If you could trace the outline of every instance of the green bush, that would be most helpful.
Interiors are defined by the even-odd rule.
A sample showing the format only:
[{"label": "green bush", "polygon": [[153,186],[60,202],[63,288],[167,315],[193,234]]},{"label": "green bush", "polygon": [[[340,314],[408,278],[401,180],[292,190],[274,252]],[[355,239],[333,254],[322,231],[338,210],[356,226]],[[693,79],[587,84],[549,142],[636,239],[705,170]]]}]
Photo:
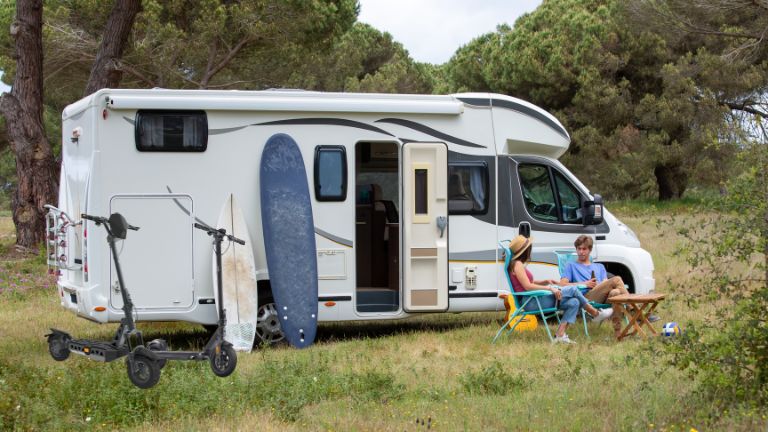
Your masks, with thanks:
[{"label": "green bush", "polygon": [[519,373],[511,374],[497,359],[489,365],[477,371],[471,370],[460,376],[460,381],[465,392],[471,395],[505,395],[520,391],[528,386],[528,381]]},{"label": "green bush", "polygon": [[680,251],[696,271],[683,283],[699,285],[704,291],[688,302],[694,306],[703,302],[718,302],[718,312],[699,324],[689,323],[684,334],[666,348],[674,364],[699,379],[703,396],[719,407],[746,405],[764,406],[768,401],[768,285],[768,180],[768,150],[764,144],[757,144],[741,154],[741,174],[727,184],[728,194],[717,205],[719,211],[717,216],[696,226],[684,227],[679,232],[688,240]]}]

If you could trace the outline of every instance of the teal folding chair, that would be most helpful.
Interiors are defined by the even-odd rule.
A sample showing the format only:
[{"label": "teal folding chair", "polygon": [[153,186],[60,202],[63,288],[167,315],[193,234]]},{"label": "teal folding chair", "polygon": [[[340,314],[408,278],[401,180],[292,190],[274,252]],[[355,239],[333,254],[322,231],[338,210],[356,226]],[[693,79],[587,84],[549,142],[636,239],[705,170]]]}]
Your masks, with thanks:
[{"label": "teal folding chair", "polygon": [[[557,250],[553,252],[556,254],[558,262],[558,268],[561,279],[564,275],[567,262],[575,262],[577,259],[577,255],[575,251],[571,250]],[[612,308],[612,305],[590,301],[590,304],[598,310]],[[585,334],[589,337],[587,325],[587,314],[583,307],[581,311]],[[577,287],[581,290],[583,294],[587,293],[589,289],[585,284],[578,284]]]},{"label": "teal folding chair", "polygon": [[[514,291],[510,277],[507,271],[513,255],[508,246],[510,240],[503,240],[499,242],[500,248],[504,251],[505,261],[503,271],[510,290],[510,295],[513,296],[515,310],[498,331],[493,339],[492,344],[496,341],[507,328],[507,334],[513,331],[527,315],[538,315],[541,319],[541,323],[545,330],[551,342],[555,341],[547,324],[547,318],[556,317],[559,324],[560,321],[557,307],[547,308],[542,307],[540,301],[541,297],[553,295],[550,291],[542,290],[519,292]],[[537,310],[524,310],[529,303],[537,305]],[[510,328],[510,323],[516,321]]]}]

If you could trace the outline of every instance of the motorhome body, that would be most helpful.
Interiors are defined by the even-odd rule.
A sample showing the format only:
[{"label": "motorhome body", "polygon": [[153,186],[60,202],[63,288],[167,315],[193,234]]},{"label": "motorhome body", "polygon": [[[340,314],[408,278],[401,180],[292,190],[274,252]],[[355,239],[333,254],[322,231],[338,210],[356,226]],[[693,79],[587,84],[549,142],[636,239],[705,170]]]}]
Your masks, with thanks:
[{"label": "motorhome body", "polygon": [[63,307],[96,322],[117,322],[121,317],[121,298],[107,247],[88,238],[89,224],[79,222],[80,213],[107,214],[118,211],[142,229],[123,245],[121,255],[126,281],[141,321],[185,321],[214,325],[217,320],[213,289],[210,241],[192,230],[194,220],[213,225],[228,194],[235,194],[246,216],[259,279],[260,337],[279,331],[269,289],[269,276],[261,233],[258,166],[264,143],[276,133],[288,134],[300,145],[312,196],[319,283],[319,321],[394,319],[424,312],[494,311],[504,308],[497,294],[506,291],[497,242],[525,232],[536,238],[531,269],[538,278],[558,278],[554,250],[571,249],[576,236],[587,233],[595,238],[594,259],[625,279],[632,292],[645,293],[654,290],[653,262],[632,231],[606,210],[592,218],[601,208],[590,191],[557,160],[567,149],[571,138],[555,117],[529,103],[505,95],[473,93],[442,96],[326,93],[295,91],[103,90],[68,106],[63,113],[62,166],[58,210],[50,215],[50,262],[59,268],[58,288]]}]

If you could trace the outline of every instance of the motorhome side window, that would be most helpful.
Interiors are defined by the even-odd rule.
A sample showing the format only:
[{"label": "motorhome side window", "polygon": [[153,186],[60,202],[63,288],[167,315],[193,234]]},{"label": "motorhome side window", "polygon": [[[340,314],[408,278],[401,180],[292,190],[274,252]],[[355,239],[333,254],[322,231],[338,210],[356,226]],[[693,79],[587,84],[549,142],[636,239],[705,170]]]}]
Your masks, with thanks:
[{"label": "motorhome side window", "polygon": [[347,168],[346,153],[344,147],[338,146],[318,146],[315,153],[314,170],[315,198],[319,201],[344,201],[346,198],[347,184]]},{"label": "motorhome side window", "polygon": [[448,204],[449,214],[453,215],[470,214],[483,214],[487,213],[489,196],[488,191],[488,186],[489,178],[487,164],[484,162],[451,162],[448,168],[448,191],[449,199]]},{"label": "motorhome side window", "polygon": [[207,117],[204,111],[139,110],[136,115],[135,128],[135,136],[136,146],[139,151],[160,152],[203,152],[207,149],[208,132]]},{"label": "motorhome side window", "polygon": [[533,218],[546,222],[557,223],[578,224],[582,223],[581,197],[576,188],[560,173],[543,165],[521,164],[518,169],[523,196],[527,211]]}]

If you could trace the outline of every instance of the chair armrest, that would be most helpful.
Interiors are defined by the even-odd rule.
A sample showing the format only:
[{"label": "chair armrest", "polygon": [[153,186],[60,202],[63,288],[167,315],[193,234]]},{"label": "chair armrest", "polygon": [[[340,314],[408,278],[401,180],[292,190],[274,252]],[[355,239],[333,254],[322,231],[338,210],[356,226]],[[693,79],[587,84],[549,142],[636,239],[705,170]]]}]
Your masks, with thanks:
[{"label": "chair armrest", "polygon": [[532,291],[516,292],[512,292],[512,295],[517,296],[521,296],[525,297],[532,296],[539,296],[552,295],[552,292],[545,290],[530,290]]}]

